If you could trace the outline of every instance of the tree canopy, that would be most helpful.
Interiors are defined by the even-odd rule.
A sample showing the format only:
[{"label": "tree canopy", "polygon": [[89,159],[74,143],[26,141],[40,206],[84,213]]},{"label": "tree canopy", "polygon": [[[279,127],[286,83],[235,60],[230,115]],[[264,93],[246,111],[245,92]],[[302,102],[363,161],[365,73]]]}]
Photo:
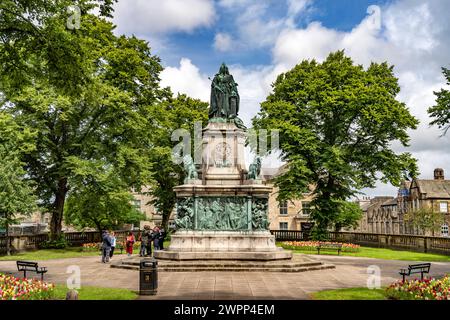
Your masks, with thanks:
[{"label": "tree canopy", "polygon": [[[28,215],[37,209],[37,199],[34,195],[34,187],[31,181],[27,177],[21,159],[23,154],[31,151],[34,146],[33,142],[34,136],[33,132],[26,128],[20,127],[9,114],[0,111],[0,227],[5,228],[7,233],[10,225],[17,222],[18,215]],[[7,254],[9,254],[9,241],[7,241]]]},{"label": "tree canopy", "polygon": [[[428,109],[429,115],[435,119],[431,121],[430,125],[436,125],[443,130],[443,135],[447,134],[447,133],[450,128],[450,90],[442,89],[438,92],[434,92],[436,99],[436,105]],[[447,81],[446,85],[450,85],[450,70],[443,67],[443,73]]]},{"label": "tree canopy", "polygon": [[278,76],[273,85],[273,91],[261,105],[261,111],[253,120],[253,124],[256,129],[280,129],[281,159],[287,163],[287,170],[275,180],[280,189],[279,199],[301,198],[303,193],[307,193],[309,185],[314,185],[311,217],[315,222],[314,233],[317,238],[324,237],[326,232],[337,221],[340,203],[350,198],[363,188],[374,187],[378,177],[383,181],[398,185],[405,179],[413,177],[417,174],[416,160],[408,153],[396,153],[392,148],[392,142],[397,141],[404,146],[408,146],[409,140],[407,130],[417,128],[418,120],[411,115],[406,105],[395,98],[401,89],[391,67],[386,63],[372,63],[367,69],[354,63],[342,50],[330,54],[323,63],[312,60],[304,60],[291,70]]},{"label": "tree canopy", "polygon": [[191,151],[193,151],[194,143],[193,144],[195,122],[199,122],[203,125],[208,121],[208,104],[196,99],[189,98],[185,95],[178,95],[177,97],[168,99],[161,104],[161,111],[157,116],[156,120],[160,125],[157,131],[153,131],[155,142],[155,146],[150,154],[150,160],[153,165],[153,171],[149,193],[154,197],[151,202],[162,216],[162,224],[167,230],[167,225],[172,211],[176,203],[176,195],[173,188],[178,185],[183,184],[185,173],[182,165],[175,163],[173,157],[173,150],[178,141],[172,141],[172,133],[177,129],[183,129],[190,133],[191,141]]},{"label": "tree canopy", "polygon": [[54,238],[60,235],[65,200],[72,186],[84,179],[86,171],[91,171],[91,179],[95,180],[95,175],[102,171],[92,168],[112,169],[126,186],[139,188],[150,181],[152,167],[149,154],[154,145],[153,132],[161,125],[153,121],[160,112],[160,104],[171,92],[159,89],[159,74],[162,69],[159,58],[151,54],[148,43],[135,37],[117,36],[113,34],[114,25],[103,17],[88,13],[95,7],[100,8],[102,14],[111,14],[110,6],[113,1],[80,1],[81,15],[80,29],[67,29],[67,7],[73,1],[7,1],[1,4],[2,15],[0,21],[0,48],[1,90],[3,97],[0,108],[13,115],[16,121],[36,131],[36,148],[23,158],[28,176],[36,182],[36,192],[45,210],[52,213],[51,232]]}]

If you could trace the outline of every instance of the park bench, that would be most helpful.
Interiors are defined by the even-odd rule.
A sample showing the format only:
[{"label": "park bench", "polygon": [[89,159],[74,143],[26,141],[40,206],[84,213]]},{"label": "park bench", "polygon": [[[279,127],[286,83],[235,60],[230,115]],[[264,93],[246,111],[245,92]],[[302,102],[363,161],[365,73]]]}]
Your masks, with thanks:
[{"label": "park bench", "polygon": [[423,277],[424,273],[429,273],[431,265],[431,263],[424,263],[422,264],[418,264],[410,265],[409,264],[408,269],[400,269],[400,270],[399,274],[402,275],[403,279],[403,283],[405,280],[405,276],[411,276],[412,274],[416,274],[420,273],[421,275],[421,280],[423,280]]},{"label": "park bench", "polygon": [[43,282],[43,277],[46,272],[47,272],[47,268],[45,267],[39,267],[37,262],[25,261],[17,261],[17,267],[19,272],[24,272],[24,278],[26,278],[26,275],[27,271],[34,272],[41,275],[41,279]]},{"label": "park bench", "polygon": [[317,247],[317,251],[319,255],[321,250],[335,251],[339,252],[338,253],[339,256],[342,249],[342,244],[335,244],[319,243]]}]

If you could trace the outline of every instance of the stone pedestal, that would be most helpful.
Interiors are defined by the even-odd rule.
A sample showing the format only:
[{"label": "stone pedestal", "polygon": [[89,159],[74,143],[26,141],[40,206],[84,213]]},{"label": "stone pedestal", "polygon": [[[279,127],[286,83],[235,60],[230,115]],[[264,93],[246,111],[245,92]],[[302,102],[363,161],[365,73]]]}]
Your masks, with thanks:
[{"label": "stone pedestal", "polygon": [[188,260],[253,260],[264,261],[289,259],[293,257],[291,253],[276,247],[274,238],[268,230],[268,200],[272,187],[264,184],[260,179],[248,180],[246,174],[244,159],[245,132],[233,123],[229,122],[210,122],[203,132],[202,164],[198,173],[199,180],[186,180],[185,184],[174,188],[177,195],[177,217],[176,221],[178,229],[172,236],[169,248],[163,251],[155,251],[155,257],[159,259]]}]

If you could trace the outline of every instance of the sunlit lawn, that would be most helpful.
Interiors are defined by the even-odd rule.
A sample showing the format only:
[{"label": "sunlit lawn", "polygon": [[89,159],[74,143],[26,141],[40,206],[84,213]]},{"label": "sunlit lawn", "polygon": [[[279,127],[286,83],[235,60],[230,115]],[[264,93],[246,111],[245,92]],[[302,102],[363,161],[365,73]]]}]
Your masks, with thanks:
[{"label": "sunlit lawn", "polygon": [[[426,253],[408,251],[380,248],[364,247],[360,247],[359,252],[343,252],[341,251],[340,255],[345,256],[364,257],[391,260],[423,261],[433,261],[450,262],[450,256],[440,254]],[[296,250],[289,249],[296,253],[317,254],[317,250],[310,250],[302,248],[300,249],[294,249]],[[337,251],[321,251],[321,255],[337,255]],[[277,243],[278,246],[281,246],[281,243]]]},{"label": "sunlit lawn", "polygon": [[[78,295],[79,300],[135,300],[139,295],[135,292],[127,289],[109,288],[91,287],[88,286],[77,289]],[[59,300],[64,300],[68,291],[66,285],[61,285],[56,285],[54,299]]]},{"label": "sunlit lawn", "polygon": [[386,300],[385,290],[383,289],[354,288],[349,288],[347,289],[327,290],[313,293],[310,295],[313,300]]}]

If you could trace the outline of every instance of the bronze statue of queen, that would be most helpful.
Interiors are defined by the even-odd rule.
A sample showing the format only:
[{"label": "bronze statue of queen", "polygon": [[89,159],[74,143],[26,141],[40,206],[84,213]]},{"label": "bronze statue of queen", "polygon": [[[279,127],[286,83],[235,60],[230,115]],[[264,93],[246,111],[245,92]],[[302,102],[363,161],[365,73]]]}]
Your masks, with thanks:
[{"label": "bronze statue of queen", "polygon": [[229,72],[228,67],[223,63],[220,68],[219,73],[215,75],[211,85],[211,94],[209,115],[209,119],[216,118],[233,119],[237,117],[239,110],[240,97],[237,88],[238,84],[234,80],[233,76]]}]

